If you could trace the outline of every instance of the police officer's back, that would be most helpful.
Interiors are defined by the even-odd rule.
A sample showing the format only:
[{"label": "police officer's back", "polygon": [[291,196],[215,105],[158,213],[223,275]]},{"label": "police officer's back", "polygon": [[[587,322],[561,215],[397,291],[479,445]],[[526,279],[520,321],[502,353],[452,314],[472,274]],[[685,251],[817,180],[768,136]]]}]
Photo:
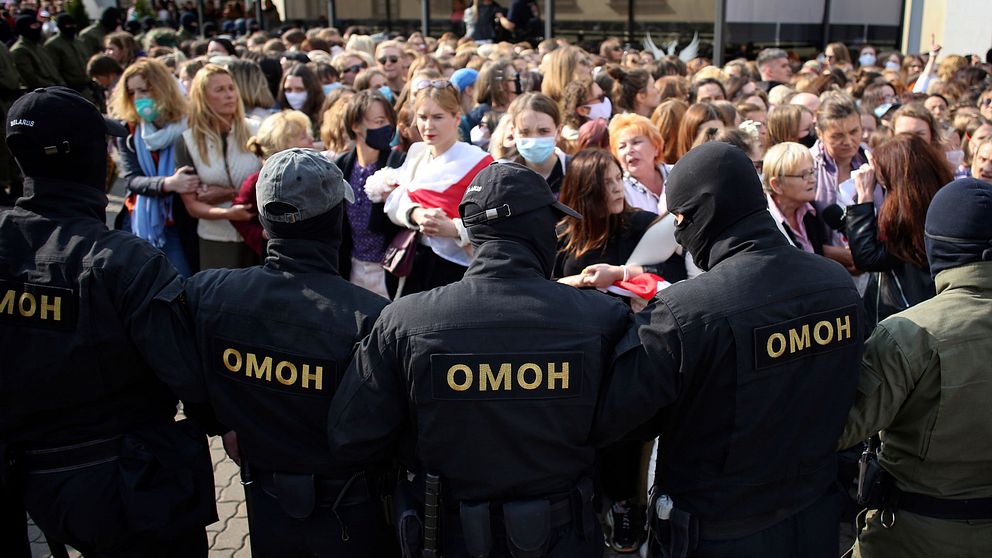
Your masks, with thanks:
[{"label": "police officer's back", "polygon": [[129,233],[108,230],[105,223],[105,134],[126,135],[125,128],[104,120],[93,105],[67,88],[56,87],[29,92],[10,108],[5,137],[25,176],[25,196],[0,218],[0,352],[5,358],[0,373],[0,441],[14,465],[7,478],[24,499],[29,513],[45,532],[89,555],[206,556],[205,525],[216,519],[209,452],[202,431],[189,420],[175,423],[177,394],[190,404],[205,400],[203,385],[189,374],[195,349],[180,305],[181,281],[162,253]]},{"label": "police officer's back", "polygon": [[726,144],[710,143],[693,149],[673,168],[667,188],[669,209],[681,220],[675,236],[707,273],[664,290],[636,319],[637,323],[619,347],[613,377],[603,408],[603,421],[637,426],[652,418],[647,434],[660,434],[655,496],[668,495],[675,504],[668,521],[653,520],[654,545],[674,544],[673,556],[837,556],[837,502],[830,488],[836,474],[835,444],[854,396],[862,334],[860,298],[847,273],[833,262],[792,248],[776,230],[749,159],[743,152]]},{"label": "police officer's back", "polygon": [[219,420],[237,433],[246,490],[253,556],[383,556],[388,554],[390,534],[378,509],[372,481],[359,466],[342,465],[329,450],[325,431],[328,406],[357,343],[368,333],[376,317],[388,301],[343,279],[336,271],[345,199],[353,202],[353,193],[336,166],[314,150],[294,149],[278,153],[267,161],[258,179],[257,196],[260,219],[269,236],[265,265],[239,270],[208,270],[191,277],[185,287],[196,326],[206,383]]},{"label": "police officer's back", "polygon": [[587,478],[593,465],[594,451],[588,444],[599,386],[613,345],[628,325],[628,309],[617,300],[597,292],[581,291],[549,280],[553,267],[556,247],[555,224],[561,211],[575,212],[556,202],[545,180],[523,166],[507,163],[488,166],[472,181],[459,208],[476,253],[464,278],[454,284],[400,299],[387,307],[358,351],[330,410],[329,432],[332,448],[339,457],[359,461],[391,452],[398,444],[415,448],[411,459],[419,462],[419,472],[439,475],[444,506],[443,556],[464,556],[467,546],[480,552],[491,538],[494,557],[507,555],[508,538],[535,553],[522,555],[595,556],[602,554],[602,534],[592,515]]}]

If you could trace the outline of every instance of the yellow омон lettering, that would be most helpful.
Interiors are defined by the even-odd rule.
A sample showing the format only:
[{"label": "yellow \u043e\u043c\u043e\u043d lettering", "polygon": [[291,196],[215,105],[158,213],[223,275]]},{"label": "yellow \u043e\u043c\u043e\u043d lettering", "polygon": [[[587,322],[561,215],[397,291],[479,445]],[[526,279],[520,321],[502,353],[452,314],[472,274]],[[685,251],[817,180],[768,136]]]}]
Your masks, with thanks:
[{"label": "yellow \u043e\u043c\u043e\u043d lettering", "polygon": [[842,323],[842,318],[836,318],[837,338],[838,342],[847,338],[851,338],[852,334],[851,329],[851,315],[845,315]]},{"label": "yellow \u043e\u043c\u043e\u043d lettering", "polygon": [[41,295],[41,312],[40,316],[42,320],[48,319],[48,312],[52,311],[54,321],[61,321],[61,297],[57,296],[53,297],[54,301],[52,304],[49,304],[47,295]]},{"label": "yellow \u043e\u043c\u043e\u043d lettering", "polygon": [[[517,383],[523,388],[529,390],[535,389],[543,383],[543,372],[537,364],[531,363],[526,363],[521,365],[517,372]],[[525,381],[525,375],[527,371],[534,371],[534,380],[530,382]]]},{"label": "yellow \u043e\u043c\u043e\u043d lettering", "polygon": [[[222,357],[223,363],[228,370],[232,372],[238,372],[241,368],[243,363],[241,353],[233,348],[229,348],[224,351]],[[231,364],[230,359],[231,355],[235,357],[235,364]]]},{"label": "yellow \u043e\u043c\u043e\u043d lettering", "polygon": [[25,292],[20,295],[18,303],[18,309],[22,317],[32,317],[37,310],[37,302],[34,296],[30,293]]},{"label": "yellow \u043e\u043c\u043e\u043d lettering", "polygon": [[[512,367],[510,363],[502,363],[496,376],[494,378],[491,366],[485,362],[480,365],[480,384],[479,391],[487,391],[489,385],[493,391],[497,391],[501,390],[507,391],[511,391],[511,383]],[[503,384],[501,388],[499,384]]]},{"label": "yellow \u043e\u043c\u043e\u043d lettering", "polygon": [[789,350],[790,354],[810,347],[810,337],[809,326],[808,324],[804,324],[801,329],[801,336],[796,329],[790,329],[789,331],[790,349]]},{"label": "yellow \u043e\u043c\u043e\u043d lettering", "polygon": [[[461,364],[457,364],[450,367],[447,373],[447,381],[448,385],[452,390],[459,391],[464,391],[470,388],[473,382],[473,372],[468,366]],[[456,383],[454,380],[454,376],[456,372],[462,372],[464,375],[464,382],[460,383]]]},{"label": "yellow \u043e\u043c\u043e\u043d lettering", "polygon": [[[294,364],[287,361],[281,361],[276,366],[275,371],[276,379],[284,385],[291,385],[295,383],[297,379],[297,370]],[[282,372],[287,369],[290,371],[290,375],[287,379]]]},{"label": "yellow \u043e\u043c\u043e\u043d lettering", "polygon": [[[813,332],[814,340],[820,345],[828,345],[833,339],[833,325],[828,321],[820,321],[815,324]],[[821,329],[826,328],[826,336],[821,335]]]},{"label": "yellow \u043e\u043c\u043e\u043d lettering", "polygon": [[0,313],[3,313],[5,311],[9,314],[13,314],[15,304],[14,306],[15,290],[8,290],[4,295],[2,300],[0,300]]},{"label": "yellow \u043e\u043c\u043e\u043d lettering", "polygon": [[554,384],[556,380],[560,380],[560,388],[567,390],[569,387],[569,364],[567,361],[562,363],[562,368],[561,372],[556,372],[554,361],[548,363],[548,389],[552,390],[556,389]]},{"label": "yellow \u043e\u043c\u043e\u043d lettering", "polygon": [[304,389],[309,388],[309,382],[312,378],[314,381],[314,389],[318,390],[322,390],[322,380],[323,366],[315,366],[315,373],[310,373],[310,367],[307,363],[302,366],[302,386]]},{"label": "yellow \u043e\u043c\u043e\u043d lettering", "polygon": [[[774,333],[768,339],[766,348],[768,355],[772,358],[777,358],[783,355],[787,346],[786,337],[781,333]],[[777,341],[778,349],[773,348],[773,346]]]},{"label": "yellow \u043e\u043c\u043e\u043d lettering", "polygon": [[258,362],[257,357],[254,353],[248,352],[246,358],[246,376],[261,379],[263,378],[267,381],[271,381],[272,361],[272,357],[266,356],[262,361],[261,367]]}]

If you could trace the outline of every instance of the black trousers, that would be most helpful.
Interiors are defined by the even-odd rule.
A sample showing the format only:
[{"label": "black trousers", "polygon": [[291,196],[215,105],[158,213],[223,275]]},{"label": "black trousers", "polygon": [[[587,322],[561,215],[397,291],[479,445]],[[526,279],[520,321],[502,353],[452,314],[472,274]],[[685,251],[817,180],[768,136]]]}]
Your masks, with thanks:
[{"label": "black trousers", "polygon": [[57,541],[68,544],[89,558],[206,558],[208,549],[205,529],[201,527],[183,531],[166,539],[158,538],[135,532],[128,526],[132,516],[121,492],[122,481],[117,461],[72,471],[24,475],[24,506],[44,533]]},{"label": "black trousers", "polygon": [[[588,508],[579,521],[588,521],[586,526],[574,522],[552,530],[550,534],[548,550],[545,556],[549,558],[598,558],[603,556],[605,548],[602,528],[591,508],[591,503],[585,503]],[[453,511],[447,511],[443,517],[441,538],[443,542],[443,553],[444,558],[471,558],[466,549],[459,514]],[[502,521],[494,519],[492,535],[493,547],[489,558],[511,558]],[[588,537],[584,536],[584,529],[592,534]]]},{"label": "black trousers", "polygon": [[722,541],[700,540],[695,552],[689,555],[698,558],[835,558],[840,555],[837,519],[841,502],[840,494],[836,490],[832,490],[802,511],[783,521],[759,532],[739,539]]},{"label": "black trousers", "polygon": [[[364,477],[358,478],[342,495],[339,490],[324,490],[318,486],[315,506],[308,518],[296,519],[288,514],[279,500],[270,474],[252,469],[252,483],[245,486],[252,556],[256,558],[374,558],[399,556],[393,533],[385,523],[384,512],[379,508],[379,499],[373,496]],[[342,489],[346,481],[338,483]]]},{"label": "black trousers", "polygon": [[15,558],[30,558],[31,554],[27,531],[26,513],[19,499],[0,480],[0,556]]}]

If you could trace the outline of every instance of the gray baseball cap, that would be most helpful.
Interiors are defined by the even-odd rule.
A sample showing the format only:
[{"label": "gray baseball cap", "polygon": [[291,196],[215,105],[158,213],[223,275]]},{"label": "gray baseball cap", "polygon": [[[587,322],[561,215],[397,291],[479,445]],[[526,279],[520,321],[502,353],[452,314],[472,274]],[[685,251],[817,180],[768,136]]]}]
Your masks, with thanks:
[{"label": "gray baseball cap", "polygon": [[352,188],[343,178],[342,173],[335,164],[316,151],[309,149],[293,148],[276,153],[266,161],[259,175],[256,187],[257,208],[261,217],[272,222],[294,223],[321,215],[346,200],[354,204],[354,194]]}]

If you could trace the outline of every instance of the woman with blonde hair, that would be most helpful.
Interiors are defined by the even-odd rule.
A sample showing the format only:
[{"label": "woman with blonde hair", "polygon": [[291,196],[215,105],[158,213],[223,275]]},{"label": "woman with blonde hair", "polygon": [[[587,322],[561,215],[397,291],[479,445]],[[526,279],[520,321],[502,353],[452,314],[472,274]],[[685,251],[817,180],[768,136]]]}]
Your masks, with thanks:
[{"label": "woman with blonde hair", "polygon": [[[314,145],[309,118],[302,111],[288,110],[271,115],[262,122],[257,131],[247,142],[246,149],[261,159],[263,164],[269,157],[283,150],[294,148],[304,148],[311,149]],[[254,218],[248,220],[231,222],[248,247],[260,258],[265,252],[265,240],[262,227],[258,217],[257,209],[253,208],[250,211]],[[249,207],[254,205],[256,198],[256,185],[260,171],[252,174],[241,184],[233,203]]]},{"label": "woman with blonde hair", "polygon": [[420,232],[410,274],[399,285],[397,295],[426,290],[460,280],[472,258],[467,235],[459,217],[458,206],[469,184],[479,171],[493,161],[492,157],[476,146],[459,141],[460,100],[457,90],[448,80],[419,79],[412,84],[413,103],[416,125],[423,140],[411,145],[405,163],[397,170],[398,186],[389,193],[384,208],[385,213],[396,225]]},{"label": "woman with blonde hair", "polygon": [[258,123],[245,117],[242,103],[232,76],[226,68],[215,64],[206,64],[194,77],[190,87],[189,127],[176,141],[176,165],[193,167],[200,181],[200,188],[194,193],[183,193],[182,198],[189,215],[201,220],[198,225],[200,269],[252,266],[256,258],[228,220],[248,220],[253,215],[243,206],[231,206],[240,185],[261,167],[260,158],[246,150],[247,140],[257,129]]},{"label": "woman with blonde hair", "polygon": [[197,269],[195,226],[181,202],[180,194],[197,191],[199,180],[191,167],[176,166],[173,144],[187,127],[187,104],[170,72],[161,62],[144,57],[125,69],[119,84],[111,95],[110,116],[122,120],[132,134],[117,141],[118,166],[128,194],[121,216],[120,228],[128,229],[163,251],[178,272],[186,278]]},{"label": "woman with blonde hair", "polygon": [[225,65],[233,78],[243,104],[246,116],[260,122],[275,112],[275,100],[269,87],[268,82],[260,66],[255,62],[248,60],[236,59]]},{"label": "woman with blonde hair", "polygon": [[355,93],[354,89],[345,86],[334,89],[325,99],[320,111],[321,118],[319,132],[322,145],[324,149],[323,154],[331,160],[352,147],[352,142],[344,125],[344,113],[348,101]]},{"label": "woman with blonde hair", "polygon": [[812,205],[816,191],[816,177],[813,158],[808,148],[795,142],[780,142],[769,148],[763,157],[762,168],[762,184],[768,199],[769,211],[783,233],[793,245],[807,252],[823,255],[823,246],[827,240],[823,222]]},{"label": "woman with blonde hair", "polygon": [[564,94],[565,87],[574,80],[592,77],[592,64],[588,54],[580,48],[571,45],[556,49],[549,55],[541,66],[543,77],[541,85],[541,93],[551,98],[556,102],[560,102]]}]

